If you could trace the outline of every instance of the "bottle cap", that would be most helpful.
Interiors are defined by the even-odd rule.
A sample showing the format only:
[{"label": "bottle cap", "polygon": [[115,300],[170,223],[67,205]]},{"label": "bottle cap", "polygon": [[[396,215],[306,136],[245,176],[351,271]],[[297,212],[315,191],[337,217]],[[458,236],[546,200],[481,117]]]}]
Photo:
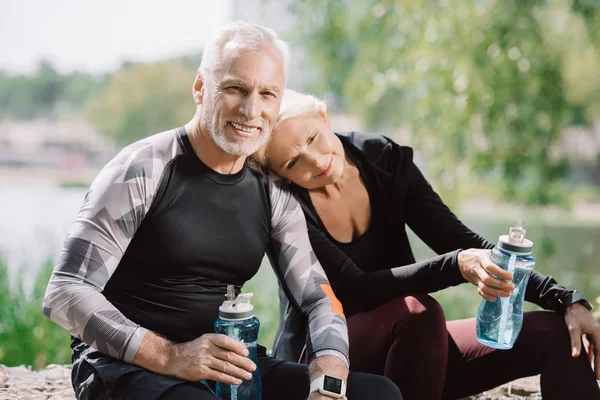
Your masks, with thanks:
[{"label": "bottle cap", "polygon": [[235,293],[235,289],[234,285],[228,285],[226,295],[227,299],[219,308],[219,317],[225,320],[242,320],[254,317],[253,305],[249,303],[253,293],[240,293],[236,298]]},{"label": "bottle cap", "polygon": [[530,254],[533,246],[533,242],[525,238],[526,234],[526,230],[522,226],[523,220],[519,218],[516,227],[511,227],[508,235],[504,235],[500,236],[497,245],[500,248],[506,251],[519,254]]}]

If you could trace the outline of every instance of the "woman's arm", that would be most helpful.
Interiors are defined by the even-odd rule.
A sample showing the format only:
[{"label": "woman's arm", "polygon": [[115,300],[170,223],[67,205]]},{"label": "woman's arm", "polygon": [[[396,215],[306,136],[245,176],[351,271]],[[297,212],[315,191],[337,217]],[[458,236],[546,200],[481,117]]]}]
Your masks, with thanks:
[{"label": "woman's arm", "polygon": [[[451,211],[443,202],[413,162],[411,158],[407,164],[409,184],[406,192],[407,223],[412,230],[430,247],[437,252],[447,252],[457,248],[463,248],[476,247],[490,249],[495,246],[465,226]],[[565,307],[561,300],[566,299],[573,291],[560,285],[550,276],[545,276],[534,270],[529,279],[525,297],[526,300],[534,303],[545,309],[561,312]]]},{"label": "woman's arm", "polygon": [[426,261],[384,270],[367,273],[363,271],[345,254],[333,244],[319,228],[308,222],[308,228],[311,244],[328,277],[337,296],[344,306],[345,314],[350,315],[372,309],[400,295],[410,293],[429,293],[464,282],[459,270],[457,260],[458,250],[432,258]]}]

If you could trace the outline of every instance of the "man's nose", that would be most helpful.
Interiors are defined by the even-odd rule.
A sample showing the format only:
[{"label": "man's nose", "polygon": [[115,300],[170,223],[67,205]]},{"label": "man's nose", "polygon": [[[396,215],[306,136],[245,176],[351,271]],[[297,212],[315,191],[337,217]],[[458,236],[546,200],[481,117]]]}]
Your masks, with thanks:
[{"label": "man's nose", "polygon": [[240,105],[240,112],[249,120],[253,120],[259,117],[261,113],[259,96],[255,93],[249,93],[242,101]]}]

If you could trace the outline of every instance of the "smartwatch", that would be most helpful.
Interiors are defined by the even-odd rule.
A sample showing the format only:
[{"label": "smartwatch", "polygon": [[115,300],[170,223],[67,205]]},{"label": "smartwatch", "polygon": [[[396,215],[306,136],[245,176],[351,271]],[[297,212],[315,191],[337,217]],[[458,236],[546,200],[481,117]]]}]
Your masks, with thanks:
[{"label": "smartwatch", "polygon": [[558,300],[560,304],[560,310],[563,314],[568,307],[576,303],[580,303],[590,311],[592,311],[592,307],[588,301],[575,289],[572,293],[562,299]]},{"label": "smartwatch", "polygon": [[310,394],[317,391],[322,394],[332,398],[341,399],[346,399],[345,395],[346,391],[346,386],[343,380],[338,378],[327,375],[323,375],[311,382],[310,389]]}]

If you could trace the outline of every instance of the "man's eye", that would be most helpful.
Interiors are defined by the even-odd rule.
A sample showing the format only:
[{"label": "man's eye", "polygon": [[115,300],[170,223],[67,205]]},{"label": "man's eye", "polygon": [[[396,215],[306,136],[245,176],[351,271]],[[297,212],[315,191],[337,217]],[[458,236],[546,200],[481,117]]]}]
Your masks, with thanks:
[{"label": "man's eye", "polygon": [[261,92],[261,95],[265,97],[275,97],[275,94],[271,92],[267,91],[263,91],[265,92]]},{"label": "man's eye", "polygon": [[296,163],[297,163],[298,159],[298,157],[296,157],[290,161],[287,166],[287,169],[289,169],[293,168]]}]

